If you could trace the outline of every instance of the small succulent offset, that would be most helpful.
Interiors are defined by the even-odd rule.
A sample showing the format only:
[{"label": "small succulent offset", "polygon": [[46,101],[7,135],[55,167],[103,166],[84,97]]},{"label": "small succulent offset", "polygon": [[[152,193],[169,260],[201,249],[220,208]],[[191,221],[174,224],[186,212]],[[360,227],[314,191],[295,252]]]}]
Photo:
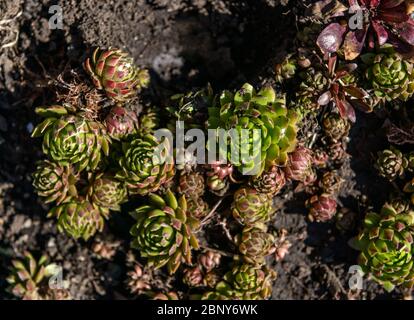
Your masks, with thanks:
[{"label": "small succulent offset", "polygon": [[375,166],[377,168],[379,175],[391,181],[396,179],[397,177],[401,177],[404,173],[404,171],[407,166],[407,161],[403,155],[400,150],[392,146],[388,149],[378,152],[378,157]]},{"label": "small succulent offset", "polygon": [[123,183],[115,179],[112,175],[100,173],[92,178],[90,184],[88,191],[88,199],[93,203],[103,208],[107,208],[114,211],[120,211],[120,205],[126,201],[127,195],[127,191]]},{"label": "small succulent offset", "polygon": [[274,237],[270,234],[266,232],[266,226],[257,225],[252,227],[246,227],[240,236],[239,243],[239,250],[242,255],[244,261],[251,264],[262,265],[265,263],[265,257],[271,253],[271,249],[275,242]]},{"label": "small succulent offset", "polygon": [[[296,146],[297,126],[298,117],[295,111],[286,108],[285,98],[276,98],[276,92],[270,87],[264,88],[257,92],[254,89],[250,84],[245,84],[242,88],[235,93],[224,91],[220,97],[219,106],[213,106],[209,108],[208,129],[224,129],[229,130],[234,129],[234,132],[238,139],[231,139],[231,146],[239,155],[239,159],[232,159],[231,150],[223,150],[220,145],[219,151],[223,158],[227,159],[246,175],[249,172],[255,172],[258,177],[266,169],[274,165],[284,165],[288,157],[288,153],[293,152]],[[210,144],[216,144],[218,141],[209,141],[208,149],[212,148]],[[249,134],[245,135],[241,133],[243,129],[249,130]],[[255,146],[261,145],[260,150],[256,150]],[[254,134],[254,130],[259,130],[259,134]],[[257,165],[260,165],[258,172],[255,170]],[[258,163],[255,162],[259,159]]]},{"label": "small succulent offset", "polygon": [[309,209],[309,219],[312,221],[321,222],[325,222],[329,221],[333,218],[337,211],[337,203],[335,199],[331,195],[327,194],[322,194],[320,195],[315,195],[308,200],[307,200],[306,204]]},{"label": "small succulent offset", "polygon": [[276,274],[274,271],[247,264],[236,264],[231,271],[225,274],[223,281],[221,281],[216,285],[215,292],[208,292],[203,295],[202,299],[215,299],[224,300],[228,299],[245,300],[261,300],[270,298],[272,290],[271,285],[271,281],[276,278]]},{"label": "small succulent offset", "polygon": [[359,256],[359,264],[365,273],[369,273],[375,281],[379,282],[388,291],[392,291],[397,286],[412,288],[414,283],[414,270],[413,266],[414,262],[413,258],[414,250],[413,242],[414,226],[414,212],[410,210],[398,213],[391,205],[385,204],[381,210],[380,214],[373,212],[369,212],[366,216],[364,222],[364,228],[358,236],[350,241],[350,245],[361,252]]},{"label": "small succulent offset", "polygon": [[134,194],[145,195],[159,190],[161,186],[173,179],[175,174],[174,163],[168,158],[171,147],[167,138],[160,142],[152,135],[147,134],[145,136],[136,138],[129,142],[123,143],[123,154],[119,162],[120,170],[115,177],[124,182],[130,193]]},{"label": "small succulent offset", "polygon": [[101,50],[100,48],[96,48],[93,53],[91,58],[87,59],[84,64],[85,69],[91,77],[95,86],[99,89],[104,90],[109,97],[116,101],[123,102],[127,101],[134,97],[138,90],[149,85],[149,75],[147,70],[137,68],[134,64],[133,59],[126,53],[118,49]]},{"label": "small succulent offset", "polygon": [[[381,46],[385,44],[391,44],[398,50],[404,53],[408,53],[412,50],[414,43],[414,24],[413,20],[408,13],[408,8],[407,1],[401,0],[348,0],[347,6],[335,0],[324,0],[316,3],[313,8],[314,13],[319,14],[333,8],[327,16],[335,20],[322,31],[317,40],[317,44],[324,53],[331,53],[339,51],[344,56],[346,60],[353,60],[359,56],[366,45],[368,49],[373,49]],[[352,19],[355,14],[360,14],[359,18],[362,25],[355,28],[348,22]]]},{"label": "small succulent offset", "polygon": [[265,223],[269,221],[273,213],[272,204],[272,199],[266,194],[258,192],[254,189],[246,187],[242,187],[235,192],[233,202],[231,208],[233,216],[240,224],[247,226],[252,226],[258,223]]},{"label": "small succulent offset", "polygon": [[148,265],[157,268],[167,265],[167,269],[171,274],[175,273],[182,262],[184,262],[191,265],[192,249],[198,249],[199,245],[193,231],[198,228],[199,222],[188,214],[187,203],[185,196],[178,198],[169,190],[162,196],[151,194],[148,195],[148,204],[140,207],[131,213],[137,223],[131,228],[131,233],[134,238],[132,245],[140,251],[141,256],[148,258]]}]

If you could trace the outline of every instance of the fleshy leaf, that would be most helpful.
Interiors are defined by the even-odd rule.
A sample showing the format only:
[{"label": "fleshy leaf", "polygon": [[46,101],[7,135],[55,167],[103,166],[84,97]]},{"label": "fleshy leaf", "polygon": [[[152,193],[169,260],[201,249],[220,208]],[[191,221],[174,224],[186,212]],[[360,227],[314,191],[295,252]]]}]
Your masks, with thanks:
[{"label": "fleshy leaf", "polygon": [[346,31],[346,27],[341,25],[338,23],[333,23],[329,25],[322,31],[317,40],[317,44],[323,53],[333,53],[338,51],[343,41],[343,38]]}]

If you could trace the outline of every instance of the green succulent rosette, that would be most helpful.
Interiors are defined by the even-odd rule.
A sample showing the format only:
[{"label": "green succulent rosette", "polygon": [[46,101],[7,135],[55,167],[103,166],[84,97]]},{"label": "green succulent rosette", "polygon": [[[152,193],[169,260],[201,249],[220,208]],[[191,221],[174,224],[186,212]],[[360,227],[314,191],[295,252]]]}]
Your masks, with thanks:
[{"label": "green succulent rosette", "polygon": [[98,231],[102,231],[104,226],[105,221],[108,217],[109,213],[108,209],[99,207],[85,199],[80,197],[53,208],[48,215],[50,217],[54,217],[58,219],[58,227],[59,231],[63,231],[75,239],[82,238],[86,241]]},{"label": "green succulent rosette", "polygon": [[123,183],[112,176],[108,174],[102,174],[102,173],[95,176],[92,180],[90,185],[88,189],[88,199],[93,203],[100,207],[106,208],[110,209],[114,211],[120,211],[120,204],[124,203],[127,197],[127,191]]},{"label": "green succulent rosette", "polygon": [[239,244],[239,250],[245,262],[250,264],[263,265],[265,262],[265,258],[270,252],[272,247],[275,243],[274,237],[270,234],[266,232],[266,227],[259,224],[252,227],[246,227],[243,231],[238,240]]},{"label": "green succulent rosette", "polygon": [[370,212],[366,215],[362,232],[355,238],[351,240],[350,245],[361,252],[359,256],[358,262],[365,273],[369,273],[375,281],[379,282],[387,291],[392,291],[396,285],[411,288],[414,283],[413,255],[414,255],[413,237],[414,231],[414,211],[409,211],[398,213],[391,205],[385,204],[381,210],[380,215],[374,212]]},{"label": "green succulent rosette", "polygon": [[84,67],[91,77],[94,84],[97,88],[105,91],[108,97],[109,97],[116,101],[123,102],[127,101],[134,97],[139,89],[148,86],[150,78],[147,70],[136,67],[132,58],[124,51],[117,49],[113,49],[103,50],[99,48],[96,48],[91,57],[85,60]]},{"label": "green succulent rosette", "polygon": [[219,106],[213,106],[209,108],[208,129],[215,129],[219,138],[221,129],[225,129],[228,136],[224,144],[210,138],[207,149],[212,150],[218,142],[218,151],[222,159],[227,159],[233,164],[244,174],[251,174],[259,176],[265,168],[269,168],[274,165],[284,165],[288,159],[287,155],[295,149],[296,145],[298,115],[293,111],[286,108],[285,98],[277,98],[274,90],[269,87],[263,88],[257,93],[250,84],[246,84],[235,93],[224,91],[220,97]]},{"label": "green succulent rosette", "polygon": [[231,271],[227,272],[223,278],[223,280],[218,283],[215,289],[215,293],[207,295],[203,298],[205,299],[217,297],[228,297],[229,299],[244,300],[261,300],[270,298],[272,291],[272,282],[276,277],[275,272],[266,268],[262,268],[248,264],[238,264],[233,267]]},{"label": "green succulent rosette", "polygon": [[36,170],[33,174],[33,185],[38,195],[43,198],[45,203],[55,202],[59,204],[77,195],[76,183],[78,179],[77,175],[73,170],[71,166],[62,166],[47,160],[43,160],[38,163]]},{"label": "green succulent rosette", "polygon": [[246,226],[252,226],[258,223],[265,223],[269,221],[273,212],[272,204],[272,200],[267,194],[259,193],[255,189],[246,187],[242,187],[235,192],[233,202],[231,208],[233,216],[238,222]]},{"label": "green succulent rosette", "polygon": [[123,154],[119,162],[121,170],[114,176],[119,180],[124,182],[130,193],[134,194],[145,195],[159,190],[161,186],[167,183],[173,179],[175,172],[174,163],[168,158],[171,147],[167,138],[159,143],[155,137],[149,134],[123,144]]},{"label": "green succulent rosette", "polygon": [[377,53],[369,53],[362,56],[362,60],[366,65],[365,77],[377,97],[387,101],[398,99],[406,101],[414,94],[414,77],[413,64],[394,51],[392,47],[384,47]]},{"label": "green succulent rosette", "polygon": [[135,210],[131,214],[136,221],[130,232],[134,238],[132,246],[140,251],[141,256],[148,259],[148,265],[156,268],[160,268],[166,265],[170,274],[175,273],[182,262],[191,265],[192,249],[198,249],[199,245],[193,231],[199,227],[199,222],[188,214],[186,197],[181,195],[178,199],[169,189],[162,197],[152,193],[148,195],[148,204],[140,207]]},{"label": "green succulent rosette", "polygon": [[110,137],[108,136],[104,127],[101,123],[91,120],[86,119],[79,115],[68,115],[65,107],[59,106],[53,106],[49,108],[37,108],[36,112],[47,117],[44,121],[37,126],[32,133],[32,137],[39,137],[43,136],[43,151],[52,161],[57,163],[62,166],[66,166],[73,165],[79,172],[85,169],[94,171],[99,165],[103,157],[109,154]]}]

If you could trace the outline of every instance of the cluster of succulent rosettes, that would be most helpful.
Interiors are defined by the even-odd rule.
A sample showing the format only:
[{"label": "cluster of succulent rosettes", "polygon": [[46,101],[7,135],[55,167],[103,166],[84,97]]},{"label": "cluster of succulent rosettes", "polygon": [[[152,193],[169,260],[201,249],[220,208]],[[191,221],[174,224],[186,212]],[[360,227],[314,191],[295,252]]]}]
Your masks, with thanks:
[{"label": "cluster of succulent rosettes", "polygon": [[401,212],[397,212],[393,206],[386,204],[381,210],[380,214],[373,212],[369,212],[365,217],[363,229],[359,235],[350,241],[351,246],[360,251],[358,262],[365,273],[369,273],[375,281],[379,282],[385,289],[389,291],[393,290],[395,286],[400,286],[412,288],[414,281],[413,255],[414,253],[413,238],[414,230],[414,212],[410,210]]},{"label": "cluster of succulent rosettes", "polygon": [[149,85],[149,75],[147,70],[136,67],[132,58],[127,53],[117,49],[113,49],[103,50],[99,48],[96,48],[91,57],[86,60],[84,64],[85,69],[90,75],[95,86],[99,89],[104,90],[109,98],[119,102],[124,102],[129,100],[135,96],[140,89]]},{"label": "cluster of succulent rosettes", "polygon": [[214,291],[209,291],[203,294],[201,298],[203,300],[262,300],[270,298],[272,290],[272,281],[277,277],[275,272],[264,267],[263,268],[249,264],[236,264],[232,269],[224,275],[223,280],[217,284]]},{"label": "cluster of succulent rosettes", "polygon": [[268,222],[271,218],[274,212],[272,206],[273,202],[271,197],[267,194],[261,193],[256,190],[252,188],[246,187],[241,187],[235,192],[231,209],[233,217],[241,224],[245,226],[253,226],[259,223],[264,223]]},{"label": "cluster of succulent rosettes", "polygon": [[249,185],[258,191],[258,192],[267,194],[271,196],[277,195],[286,184],[286,180],[284,171],[280,168],[276,166],[272,166],[270,169],[266,170],[258,177],[252,177],[249,181]]},{"label": "cluster of succulent rosettes", "polygon": [[152,193],[148,195],[148,204],[140,207],[131,213],[136,222],[131,231],[133,238],[132,246],[140,251],[141,256],[147,258],[148,262],[148,266],[159,268],[166,265],[170,274],[175,273],[182,262],[191,264],[192,253],[192,249],[198,249],[198,242],[193,231],[199,227],[199,221],[195,219],[188,213],[187,202],[184,195],[178,198],[168,189],[162,196],[157,195]]},{"label": "cluster of succulent rosettes", "polygon": [[54,106],[47,108],[36,108],[36,113],[47,118],[35,128],[31,137],[43,137],[43,152],[48,156],[51,161],[63,166],[73,165],[76,169],[79,172],[85,169],[92,171],[96,170],[103,158],[109,154],[109,147],[111,140],[102,124],[96,121],[84,118],[80,115],[70,115],[64,106]]},{"label": "cluster of succulent rosettes", "polygon": [[406,101],[414,94],[414,75],[413,64],[404,59],[398,54],[394,52],[393,48],[383,48],[377,53],[369,53],[362,56],[362,58],[366,66],[365,78],[377,97],[386,101],[391,101],[397,99]]},{"label": "cluster of succulent rosettes", "polygon": [[333,196],[329,194],[323,194],[319,195],[315,195],[305,202],[309,210],[309,214],[308,217],[310,221],[323,222],[327,222],[331,220],[335,215],[337,211],[337,203]]},{"label": "cluster of succulent rosettes", "polygon": [[275,243],[275,238],[270,234],[266,232],[267,227],[261,224],[257,224],[254,226],[245,227],[240,235],[237,240],[238,246],[239,251],[244,261],[249,264],[257,265],[261,265],[265,264],[265,257],[270,254],[273,247]]},{"label": "cluster of succulent rosettes", "polygon": [[115,177],[121,181],[123,181],[131,194],[145,195],[159,190],[161,186],[171,181],[174,177],[175,172],[174,163],[169,157],[171,147],[167,138],[159,142],[154,136],[148,134],[141,137],[138,137],[128,142],[123,143],[122,148],[122,155],[119,161],[120,170]]},{"label": "cluster of succulent rosettes", "polygon": [[69,300],[71,297],[67,289],[61,288],[52,289],[48,283],[48,279],[52,276],[56,274],[56,265],[47,263],[47,257],[43,255],[37,261],[30,252],[25,252],[23,259],[16,259],[12,261],[12,265],[9,276],[6,279],[9,285],[10,292],[17,297],[26,300]]},{"label": "cluster of succulent rosettes", "polygon": [[[245,84],[241,89],[234,93],[225,90],[221,95],[217,106],[209,107],[208,129],[217,129],[220,138],[220,129],[227,129],[229,136],[228,145],[223,147],[222,142],[218,147],[221,156],[238,168],[240,172],[246,175],[252,173],[259,176],[264,170],[274,165],[283,165],[287,162],[288,154],[294,150],[296,146],[297,127],[298,117],[296,112],[287,108],[285,98],[278,98],[275,91],[270,87],[266,87],[257,92],[250,84]],[[211,150],[217,142],[209,140],[208,149]]]}]

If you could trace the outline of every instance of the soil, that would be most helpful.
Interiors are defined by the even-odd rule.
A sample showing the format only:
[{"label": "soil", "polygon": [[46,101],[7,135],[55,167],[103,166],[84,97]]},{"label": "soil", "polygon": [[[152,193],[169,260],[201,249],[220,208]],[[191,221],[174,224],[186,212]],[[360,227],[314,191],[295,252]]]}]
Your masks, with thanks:
[{"label": "soil", "polygon": [[[125,212],[114,215],[99,238],[108,243],[115,243],[116,251],[115,257],[109,260],[99,258],[91,249],[97,240],[75,241],[57,231],[55,221],[46,217],[47,209],[33,192],[31,177],[36,161],[42,157],[40,141],[30,138],[31,129],[40,121],[33,111],[36,106],[49,104],[54,98],[58,76],[72,68],[77,68],[94,46],[117,47],[127,50],[139,64],[150,68],[152,80],[151,88],[145,92],[145,98],[154,104],[161,104],[172,94],[211,83],[214,89],[236,88],[247,81],[256,85],[273,82],[272,72],[275,62],[286,56],[296,32],[297,21],[310,1],[248,0],[225,1],[213,0],[89,0],[0,0],[0,19],[13,17],[21,10],[22,14],[11,24],[20,31],[18,43],[0,50],[0,300],[13,298],[6,290],[6,277],[11,259],[28,250],[35,253],[46,253],[50,259],[63,267],[64,279],[69,281],[72,296],[77,299],[135,299],[124,287],[130,254],[128,230],[130,221]],[[346,182],[339,200],[356,218],[354,226],[346,232],[339,232],[334,223],[310,223],[306,218],[305,193],[293,192],[295,185],[291,185],[283,197],[275,198],[275,205],[280,209],[274,224],[276,230],[283,228],[288,231],[288,240],[293,244],[283,261],[272,262],[279,275],[274,286],[272,299],[396,299],[404,297],[402,292],[387,293],[372,281],[364,280],[364,289],[359,292],[351,292],[348,284],[351,274],[347,270],[356,263],[357,253],[348,246],[347,241],[356,234],[367,206],[378,208],[387,196],[389,185],[375,174],[372,168],[372,155],[383,147],[386,139],[381,139],[381,130],[384,120],[380,116],[359,114],[357,122],[352,129],[348,151],[349,156],[340,173]],[[58,4],[63,10],[63,29],[51,30],[48,26],[50,5]]]}]

